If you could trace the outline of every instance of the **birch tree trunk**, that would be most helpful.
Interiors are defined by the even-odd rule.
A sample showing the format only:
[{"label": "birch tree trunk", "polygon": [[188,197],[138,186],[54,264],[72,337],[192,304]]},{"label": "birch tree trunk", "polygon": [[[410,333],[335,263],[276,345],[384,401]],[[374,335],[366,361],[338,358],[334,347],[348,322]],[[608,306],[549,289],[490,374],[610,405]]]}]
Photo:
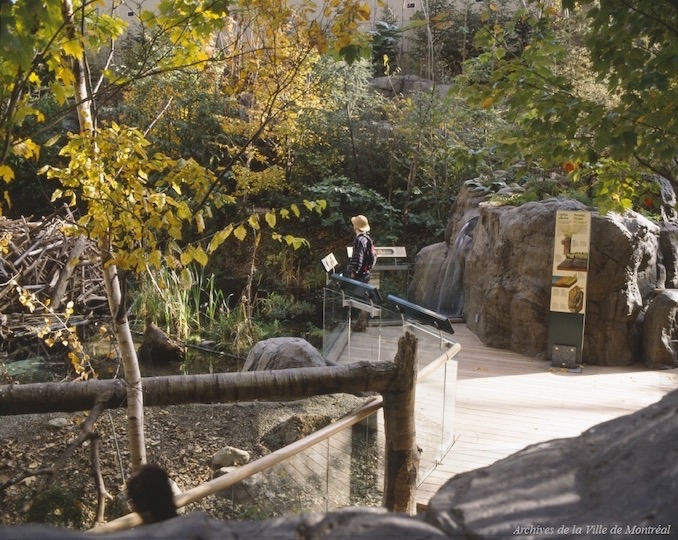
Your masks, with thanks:
[{"label": "birch tree trunk", "polygon": [[[124,300],[121,296],[119,279],[115,265],[105,264],[110,258],[107,239],[99,239],[103,268],[103,272],[110,310],[114,323],[114,330],[120,350],[127,387],[129,448],[132,468],[146,462],[144,427],[143,394],[138,360],[125,310],[120,308]],[[85,58],[81,55],[73,59],[75,80],[74,89],[80,129],[82,133],[88,133],[94,136],[94,121],[91,108],[92,98],[88,91]],[[78,35],[72,0],[63,0],[62,9],[66,31],[71,39],[76,40]]]},{"label": "birch tree trunk", "polygon": [[137,354],[134,344],[127,314],[121,292],[116,265],[104,265],[103,272],[107,295],[115,333],[121,356],[126,384],[128,436],[131,465],[132,469],[146,462],[146,449],[144,427],[144,405],[142,381]]}]

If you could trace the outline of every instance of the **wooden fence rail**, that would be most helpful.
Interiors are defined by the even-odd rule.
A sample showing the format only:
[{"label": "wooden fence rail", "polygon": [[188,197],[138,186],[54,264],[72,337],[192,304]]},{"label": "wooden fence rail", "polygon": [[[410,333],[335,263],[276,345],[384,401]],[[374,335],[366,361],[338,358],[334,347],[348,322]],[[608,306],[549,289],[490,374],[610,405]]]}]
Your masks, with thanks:
[{"label": "wooden fence rail", "polygon": [[[272,371],[144,378],[143,385],[145,406],[161,406],[194,403],[221,403],[258,400],[298,399],[322,394],[373,392],[382,393],[384,405],[386,453],[385,468],[384,505],[388,510],[414,513],[417,475],[419,459],[414,431],[414,398],[417,364],[417,338],[408,331],[400,338],[395,362],[358,362],[346,365],[315,368],[298,368]],[[92,380],[72,383],[50,383],[0,386],[0,416],[54,412],[72,412],[105,408],[117,408],[126,406],[125,382],[121,380]],[[266,467],[288,457],[291,451],[298,452],[318,441],[311,440],[305,442],[297,441],[285,453],[270,457],[263,463]],[[195,492],[201,498],[229,486],[213,481],[206,488]],[[235,483],[242,473],[232,477],[224,476],[224,483]],[[187,500],[180,498],[176,501],[183,505],[198,499]],[[326,438],[331,436],[331,428],[320,436]],[[251,468],[255,469],[262,465],[253,464]]]}]

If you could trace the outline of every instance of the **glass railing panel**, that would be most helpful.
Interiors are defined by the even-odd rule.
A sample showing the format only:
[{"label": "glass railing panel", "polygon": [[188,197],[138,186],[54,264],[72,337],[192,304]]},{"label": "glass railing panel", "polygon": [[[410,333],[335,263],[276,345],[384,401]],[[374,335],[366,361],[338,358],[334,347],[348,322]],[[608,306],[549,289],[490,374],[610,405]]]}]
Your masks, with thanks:
[{"label": "glass railing panel", "polygon": [[416,390],[416,400],[415,411],[417,444],[421,449],[418,482],[419,484],[435,469],[454,442],[455,388],[456,384],[457,364],[456,360],[444,360],[438,365],[422,380],[418,382]]},{"label": "glass railing panel", "polygon": [[382,506],[383,496],[384,445],[382,413],[378,411],[357,423],[301,452],[290,456],[279,463],[221,492],[224,514],[220,519],[262,519],[306,512],[328,512],[351,506]]}]

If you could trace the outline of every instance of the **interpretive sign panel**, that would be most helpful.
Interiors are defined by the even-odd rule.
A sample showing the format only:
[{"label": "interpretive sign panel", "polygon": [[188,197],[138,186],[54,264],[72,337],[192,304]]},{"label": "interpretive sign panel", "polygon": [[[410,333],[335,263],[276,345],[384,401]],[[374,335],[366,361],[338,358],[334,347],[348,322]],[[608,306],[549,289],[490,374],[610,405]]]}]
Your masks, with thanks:
[{"label": "interpretive sign panel", "polygon": [[591,213],[586,211],[558,211],[556,217],[554,249],[551,288],[551,311],[575,313],[585,313],[586,301],[586,290],[590,245]]},{"label": "interpretive sign panel", "polygon": [[[581,362],[584,333],[587,283],[589,266],[591,223],[591,213],[587,211],[557,211],[555,229],[551,284],[549,343],[552,363],[559,361],[554,351],[569,351],[572,347],[576,347],[576,361]],[[563,367],[574,367],[563,362]]]}]

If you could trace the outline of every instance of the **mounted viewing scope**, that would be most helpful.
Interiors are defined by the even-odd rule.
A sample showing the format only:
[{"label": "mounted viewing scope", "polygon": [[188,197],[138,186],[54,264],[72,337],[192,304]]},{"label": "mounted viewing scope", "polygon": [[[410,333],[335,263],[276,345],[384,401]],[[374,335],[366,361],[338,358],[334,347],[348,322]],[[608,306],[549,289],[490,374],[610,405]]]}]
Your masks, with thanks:
[{"label": "mounted viewing scope", "polygon": [[336,273],[332,273],[329,278],[335,282],[344,293],[361,301],[382,305],[383,303],[383,299],[377,287],[347,277]]},{"label": "mounted viewing scope", "polygon": [[450,318],[448,317],[395,296],[390,293],[387,297],[387,301],[394,305],[398,311],[403,317],[407,316],[420,322],[434,327],[439,330],[454,334],[454,332]]}]

